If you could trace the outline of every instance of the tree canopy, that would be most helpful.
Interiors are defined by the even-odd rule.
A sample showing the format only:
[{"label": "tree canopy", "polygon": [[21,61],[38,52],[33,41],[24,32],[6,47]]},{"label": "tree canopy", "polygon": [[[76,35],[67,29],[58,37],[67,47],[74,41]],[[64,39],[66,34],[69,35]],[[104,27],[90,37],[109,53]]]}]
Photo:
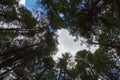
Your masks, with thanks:
[{"label": "tree canopy", "polygon": [[[24,7],[19,5],[17,0],[1,0],[0,3],[0,60],[0,79],[3,80],[89,80],[119,80],[120,78],[120,4],[120,0],[37,0],[36,4],[45,6],[47,10],[47,16],[42,15],[44,16],[40,21],[34,17],[32,13]],[[58,35],[54,32],[62,28],[67,29],[73,37],[75,35],[78,40],[81,36],[86,40],[85,44],[89,45],[90,48],[92,44],[93,45],[99,45],[99,48],[93,53],[86,50],[78,51],[75,56],[72,56],[71,53],[64,53],[61,58],[59,58],[57,62],[53,59],[52,55],[57,53],[57,43],[58,45],[57,37]],[[51,33],[51,29],[53,30]]]}]

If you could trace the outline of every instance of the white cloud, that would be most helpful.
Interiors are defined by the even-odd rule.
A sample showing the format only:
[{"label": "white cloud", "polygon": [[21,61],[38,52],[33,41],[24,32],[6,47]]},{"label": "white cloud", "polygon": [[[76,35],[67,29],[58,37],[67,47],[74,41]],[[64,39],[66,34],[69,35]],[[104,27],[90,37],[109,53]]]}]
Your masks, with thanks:
[{"label": "white cloud", "polygon": [[85,49],[90,50],[92,52],[93,52],[99,47],[97,46],[93,46],[89,49],[85,44],[81,45],[80,46],[81,42],[82,41],[76,41],[75,43],[74,39],[76,38],[68,34],[70,33],[65,29],[60,29],[62,30],[58,30],[58,36],[59,34],[58,41],[59,42],[58,49],[59,51],[58,52],[54,57],[54,59],[57,59],[57,57],[61,57],[62,55],[62,53],[69,52],[74,56],[77,51]]},{"label": "white cloud", "polygon": [[26,0],[18,0],[20,5],[25,5]]}]

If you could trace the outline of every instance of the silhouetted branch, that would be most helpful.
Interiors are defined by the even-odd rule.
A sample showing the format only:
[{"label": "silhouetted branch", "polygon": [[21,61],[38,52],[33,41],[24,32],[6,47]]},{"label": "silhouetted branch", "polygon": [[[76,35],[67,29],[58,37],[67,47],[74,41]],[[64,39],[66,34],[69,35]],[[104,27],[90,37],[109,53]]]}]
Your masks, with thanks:
[{"label": "silhouetted branch", "polygon": [[103,46],[115,48],[120,48],[120,45],[119,44],[115,42],[105,43],[101,43],[93,42],[89,42],[92,44],[102,45]]},{"label": "silhouetted branch", "polygon": [[18,51],[24,50],[31,47],[38,45],[40,45],[40,43],[36,43],[31,45],[25,46],[17,49],[11,50],[13,51],[6,52],[0,55],[0,56],[4,56],[15,53],[16,52],[20,52]]}]

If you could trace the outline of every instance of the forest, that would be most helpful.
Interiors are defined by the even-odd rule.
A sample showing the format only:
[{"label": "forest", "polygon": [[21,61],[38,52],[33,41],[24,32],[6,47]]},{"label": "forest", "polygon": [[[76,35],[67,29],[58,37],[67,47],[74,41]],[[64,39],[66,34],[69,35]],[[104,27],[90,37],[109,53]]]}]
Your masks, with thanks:
[{"label": "forest", "polygon": [[[0,80],[120,80],[120,21],[120,0],[37,0],[36,4],[39,6],[42,5],[47,10],[46,15],[42,13],[37,12],[34,14],[27,9],[26,7],[19,5],[19,0],[0,0]],[[61,29],[67,29],[71,35],[76,37],[76,41],[82,37],[86,40],[82,43],[90,47],[94,45],[99,45],[99,47],[94,53],[88,50],[84,49],[85,50],[80,50],[73,56],[70,52],[61,53],[62,57],[57,59],[57,61],[53,59],[53,55],[56,55],[58,51],[58,47],[59,43],[58,40],[58,36],[56,32]]]}]

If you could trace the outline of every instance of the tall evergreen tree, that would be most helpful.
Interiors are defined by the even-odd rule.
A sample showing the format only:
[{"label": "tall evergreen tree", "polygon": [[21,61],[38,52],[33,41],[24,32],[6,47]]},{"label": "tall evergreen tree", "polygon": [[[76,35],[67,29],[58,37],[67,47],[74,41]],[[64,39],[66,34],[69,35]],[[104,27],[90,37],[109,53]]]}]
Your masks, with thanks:
[{"label": "tall evergreen tree", "polygon": [[[45,16],[41,22],[36,20],[32,15],[30,11],[29,11],[24,7],[17,4],[19,3],[15,0],[3,0],[1,1],[0,2],[0,44],[1,42],[0,49],[0,60],[1,58],[0,65],[0,78],[3,79],[10,79],[10,74],[15,76],[11,78],[11,79],[14,78],[20,80],[26,80],[33,79],[33,80],[37,78],[36,75],[38,71],[36,73],[36,66],[37,66],[41,65],[43,69],[48,66],[43,65],[41,64],[46,64],[46,60],[52,60],[50,61],[54,63],[54,62],[50,56],[53,54],[55,54],[57,49],[56,47],[57,43],[57,36],[53,33],[50,32],[50,27],[47,21],[47,19]],[[46,65],[51,66],[55,64],[49,64]],[[49,57],[51,58],[46,58]]]}]

